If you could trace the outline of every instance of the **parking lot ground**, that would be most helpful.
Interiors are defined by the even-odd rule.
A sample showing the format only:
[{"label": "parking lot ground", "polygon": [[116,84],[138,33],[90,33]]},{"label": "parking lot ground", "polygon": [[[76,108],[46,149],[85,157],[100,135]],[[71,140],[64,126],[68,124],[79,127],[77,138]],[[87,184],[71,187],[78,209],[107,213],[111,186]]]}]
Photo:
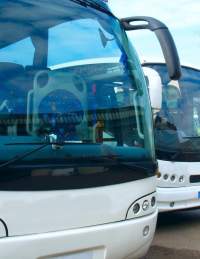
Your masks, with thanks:
[{"label": "parking lot ground", "polygon": [[152,246],[148,254],[144,259],[200,259],[200,252],[198,251],[182,249],[182,250],[175,249],[163,247],[156,246]]},{"label": "parking lot ground", "polygon": [[180,211],[160,214],[158,220],[158,225],[155,237],[151,248],[148,254],[145,258],[146,259],[200,259],[200,210]]}]

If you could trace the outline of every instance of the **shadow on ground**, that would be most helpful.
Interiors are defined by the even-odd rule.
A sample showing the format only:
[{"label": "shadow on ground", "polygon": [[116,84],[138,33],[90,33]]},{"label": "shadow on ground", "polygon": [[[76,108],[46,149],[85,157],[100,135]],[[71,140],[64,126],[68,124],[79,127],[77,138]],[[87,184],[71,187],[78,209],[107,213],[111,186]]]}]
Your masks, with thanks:
[{"label": "shadow on ground", "polygon": [[167,228],[180,227],[184,227],[184,225],[193,224],[198,224],[200,221],[200,209],[195,209],[197,210],[192,210],[178,211],[170,212],[160,213],[158,217],[158,221],[157,228],[158,230]]},{"label": "shadow on ground", "polygon": [[152,246],[147,256],[142,259],[200,259],[200,253],[199,251],[189,250],[184,249],[180,250],[169,248],[162,247],[156,246]]},{"label": "shadow on ground", "polygon": [[200,259],[200,211],[198,208],[197,210],[179,211],[167,213],[163,213],[159,214],[156,233],[152,246],[147,255],[144,259]]}]

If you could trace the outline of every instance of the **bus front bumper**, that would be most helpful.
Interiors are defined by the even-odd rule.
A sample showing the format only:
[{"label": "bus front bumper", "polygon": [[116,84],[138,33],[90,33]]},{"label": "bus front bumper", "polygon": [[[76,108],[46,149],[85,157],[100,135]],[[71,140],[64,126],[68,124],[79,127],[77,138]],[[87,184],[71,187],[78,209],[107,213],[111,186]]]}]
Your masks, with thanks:
[{"label": "bus front bumper", "polygon": [[[107,259],[138,258],[144,255],[148,250],[153,238],[155,230],[157,218],[157,210],[155,213],[141,218],[114,223],[72,230],[29,235],[1,238],[0,241],[0,258],[5,259],[85,259]],[[144,237],[144,228],[149,225],[149,233]]]},{"label": "bus front bumper", "polygon": [[190,186],[192,187],[188,187],[168,188],[163,188],[157,187],[157,196],[158,206],[159,212],[178,210],[200,207],[200,186]]}]

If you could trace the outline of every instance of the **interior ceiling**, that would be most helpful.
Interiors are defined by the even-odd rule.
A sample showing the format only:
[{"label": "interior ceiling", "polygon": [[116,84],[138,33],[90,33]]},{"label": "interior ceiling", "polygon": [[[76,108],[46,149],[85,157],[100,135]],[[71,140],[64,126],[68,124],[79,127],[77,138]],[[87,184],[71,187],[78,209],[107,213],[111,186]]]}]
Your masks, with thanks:
[{"label": "interior ceiling", "polygon": [[[0,2],[0,49],[15,42],[32,35],[37,31],[46,29],[52,27],[61,23],[64,21],[71,20],[79,18],[85,18],[86,14],[82,11],[84,7],[67,0],[28,0],[4,0]],[[87,16],[89,16],[89,12],[87,12]],[[92,17],[92,11],[91,14]]]}]

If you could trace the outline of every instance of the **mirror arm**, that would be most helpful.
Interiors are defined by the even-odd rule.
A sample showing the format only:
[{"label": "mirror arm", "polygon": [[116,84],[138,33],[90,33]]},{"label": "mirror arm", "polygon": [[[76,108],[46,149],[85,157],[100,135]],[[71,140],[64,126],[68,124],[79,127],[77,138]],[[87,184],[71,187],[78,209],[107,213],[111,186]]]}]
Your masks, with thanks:
[{"label": "mirror arm", "polygon": [[[121,23],[123,24],[125,30],[127,31],[136,30],[147,29],[153,31],[160,29],[168,29],[165,24],[154,18],[146,16],[135,16],[133,17],[129,17],[121,19]],[[140,25],[134,25],[130,23],[133,22],[143,22],[141,21],[146,22],[146,24]]]},{"label": "mirror arm", "polygon": [[[181,69],[180,62],[178,54],[173,38],[166,25],[155,18],[143,16],[135,16],[137,17],[132,17],[124,18],[120,20],[123,26],[126,31],[137,30],[147,29],[153,31],[158,39],[160,43],[167,67],[170,78],[174,80],[178,80],[181,76]],[[131,24],[133,22],[145,22],[145,23],[137,25]]]}]

